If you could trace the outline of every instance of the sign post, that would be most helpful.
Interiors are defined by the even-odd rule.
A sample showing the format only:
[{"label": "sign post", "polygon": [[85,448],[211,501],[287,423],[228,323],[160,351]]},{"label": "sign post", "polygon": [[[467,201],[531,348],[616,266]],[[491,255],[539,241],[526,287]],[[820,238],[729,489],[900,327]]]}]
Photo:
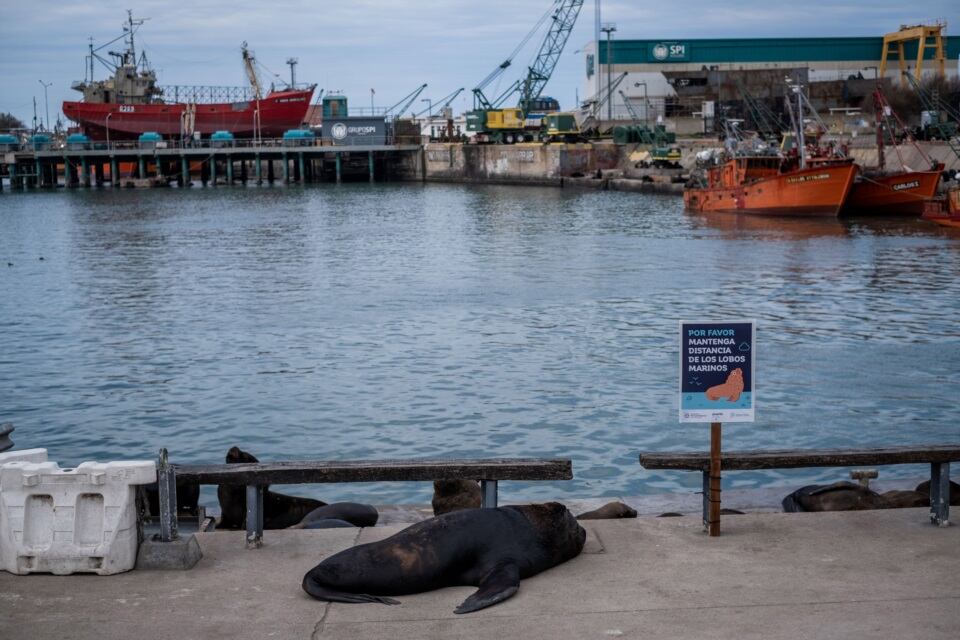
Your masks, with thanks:
[{"label": "sign post", "polygon": [[751,321],[732,321],[728,322],[680,322],[680,390],[679,419],[681,423],[696,422],[711,422],[711,443],[709,468],[703,471],[703,513],[704,525],[712,536],[720,536],[721,472],[721,440],[722,422],[754,422],[755,323]]}]

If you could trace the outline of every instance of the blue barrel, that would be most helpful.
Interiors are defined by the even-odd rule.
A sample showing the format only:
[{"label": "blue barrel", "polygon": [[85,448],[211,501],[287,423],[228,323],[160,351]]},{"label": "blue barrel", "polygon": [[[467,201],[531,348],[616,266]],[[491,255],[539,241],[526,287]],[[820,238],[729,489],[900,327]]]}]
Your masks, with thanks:
[{"label": "blue barrel", "polygon": [[49,150],[51,146],[51,137],[45,134],[36,134],[31,136],[29,144],[34,151],[40,151]]},{"label": "blue barrel", "polygon": [[66,142],[67,148],[71,150],[83,150],[91,148],[91,139],[86,135],[79,133],[68,135]]},{"label": "blue barrel", "polygon": [[211,146],[219,148],[228,147],[233,147],[235,138],[232,132],[221,130],[213,133],[210,138],[211,142]]},{"label": "blue barrel", "polygon": [[19,141],[16,136],[8,134],[0,134],[0,151],[9,152],[19,151]]},{"label": "blue barrel", "polygon": [[307,129],[291,129],[283,133],[283,142],[284,146],[311,146],[314,144],[316,136],[313,132]]}]

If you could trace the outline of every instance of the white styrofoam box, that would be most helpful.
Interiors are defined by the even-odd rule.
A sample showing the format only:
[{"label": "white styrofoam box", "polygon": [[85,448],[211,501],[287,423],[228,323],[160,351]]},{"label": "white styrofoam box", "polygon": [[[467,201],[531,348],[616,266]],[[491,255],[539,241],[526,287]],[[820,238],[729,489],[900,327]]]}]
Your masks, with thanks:
[{"label": "white styrofoam box", "polygon": [[54,462],[17,462],[4,463],[0,469],[0,569],[16,574],[49,572],[59,575],[86,572],[108,575],[130,570],[135,566],[138,540],[135,486],[155,482],[158,477],[154,461],[111,462],[107,463],[86,462],[75,468],[62,469]]},{"label": "white styrofoam box", "polygon": [[10,462],[20,461],[21,462],[31,462],[36,463],[48,461],[47,453],[47,449],[39,448],[35,449],[31,449],[11,451],[0,453],[0,465]]}]

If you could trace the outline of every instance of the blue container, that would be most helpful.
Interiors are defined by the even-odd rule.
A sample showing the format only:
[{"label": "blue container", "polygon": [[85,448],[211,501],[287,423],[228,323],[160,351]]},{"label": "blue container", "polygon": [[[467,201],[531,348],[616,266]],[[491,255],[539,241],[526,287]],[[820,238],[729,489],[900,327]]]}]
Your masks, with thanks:
[{"label": "blue container", "polygon": [[91,140],[87,135],[76,133],[68,136],[66,140],[67,148],[71,150],[83,150],[91,148]]},{"label": "blue container", "polygon": [[312,131],[305,129],[295,129],[291,130],[287,130],[283,135],[283,142],[284,146],[311,146],[314,144],[316,136]]},{"label": "blue container", "polygon": [[16,136],[7,134],[0,134],[0,151],[11,152],[19,150],[19,141]]},{"label": "blue container", "polygon": [[211,146],[218,148],[229,147],[233,147],[235,139],[233,134],[229,131],[221,130],[213,133],[210,138],[211,142]]},{"label": "blue container", "polygon": [[36,134],[31,136],[29,144],[31,149],[38,151],[49,150],[51,146],[51,137],[44,134]]}]

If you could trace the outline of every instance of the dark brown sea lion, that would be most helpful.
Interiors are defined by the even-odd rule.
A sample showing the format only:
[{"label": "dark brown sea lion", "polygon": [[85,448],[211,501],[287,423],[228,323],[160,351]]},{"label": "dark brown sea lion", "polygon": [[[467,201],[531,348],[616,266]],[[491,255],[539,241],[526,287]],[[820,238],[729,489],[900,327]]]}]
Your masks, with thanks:
[{"label": "dark brown sea lion", "polygon": [[928,506],[930,499],[928,495],[918,491],[907,491],[893,490],[880,494],[885,508],[904,508]]},{"label": "dark brown sea lion", "polygon": [[[289,527],[298,523],[309,513],[315,509],[326,505],[326,503],[318,500],[281,494],[271,491],[265,486],[264,491],[264,529],[280,529]],[[221,508],[221,518],[217,525],[217,529],[241,529],[245,527],[246,511],[246,487],[239,485],[218,485],[218,497]],[[226,454],[226,463],[255,463],[260,462],[255,456],[236,447],[232,447]]]},{"label": "dark brown sea lion", "polygon": [[[179,516],[196,516],[198,512],[198,504],[200,493],[200,486],[197,482],[180,478],[176,478],[176,489],[177,511]],[[159,494],[157,482],[143,486],[147,501],[148,515],[159,516]]]},{"label": "dark brown sea lion", "polygon": [[438,480],[434,483],[434,494],[432,500],[433,514],[437,516],[459,510],[477,508],[481,506],[482,499],[481,488],[476,480]]},{"label": "dark brown sea lion", "polygon": [[[960,484],[951,481],[949,482],[950,490],[950,497],[949,504],[952,506],[960,506]],[[923,493],[929,496],[930,492],[930,481],[928,480],[921,483],[916,487],[916,491]],[[929,505],[929,497],[927,503]]]},{"label": "dark brown sea lion", "polygon": [[785,512],[803,512],[846,511],[879,509],[884,508],[883,498],[875,492],[858,484],[847,482],[839,482],[829,485],[809,485],[801,488],[785,497],[782,503]]},{"label": "dark brown sea lion", "polygon": [[472,585],[480,588],[455,609],[455,613],[469,613],[508,599],[518,591],[520,580],[534,575],[577,556],[583,548],[586,532],[562,503],[552,503],[456,511],[415,524],[384,540],[350,548],[324,560],[305,575],[301,586],[312,597],[328,602],[400,604],[388,596],[412,594],[450,586]]},{"label": "dark brown sea lion", "polygon": [[345,503],[335,503],[319,507],[309,513],[298,523],[288,528],[295,529],[305,529],[332,528],[342,526],[328,521],[345,522],[352,527],[370,527],[375,526],[379,518],[379,514],[373,506],[364,504],[344,502]]},{"label": "dark brown sea lion", "polygon": [[622,502],[615,501],[606,504],[597,509],[583,513],[577,516],[577,520],[611,519],[632,518],[637,518],[637,511]]}]

